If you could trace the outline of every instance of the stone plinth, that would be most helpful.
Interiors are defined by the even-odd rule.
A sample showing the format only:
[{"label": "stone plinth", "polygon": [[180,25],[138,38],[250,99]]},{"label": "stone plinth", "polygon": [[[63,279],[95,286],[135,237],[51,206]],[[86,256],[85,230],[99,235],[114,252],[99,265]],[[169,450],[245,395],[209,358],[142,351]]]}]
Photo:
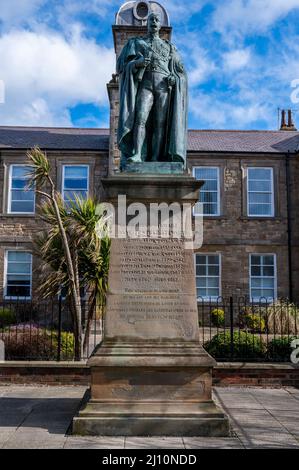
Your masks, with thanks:
[{"label": "stone plinth", "polygon": [[126,167],[123,174],[130,174],[134,173],[134,174],[157,175],[167,175],[165,174],[174,175],[184,175],[185,172],[183,163],[175,162],[142,162],[138,163],[130,163],[126,164]]},{"label": "stone plinth", "polygon": [[[193,252],[185,247],[184,238],[134,238],[112,239],[109,278],[109,290],[104,328],[104,339],[87,362],[91,368],[91,398],[73,421],[73,432],[82,435],[115,435],[224,436],[228,434],[228,419],[213,403],[211,394],[212,380],[212,368],[216,363],[200,345]],[[143,202],[149,207],[150,202],[197,202],[200,183],[188,175],[143,176],[123,174],[103,180],[103,184],[107,191],[107,199],[115,203],[118,194],[126,194],[128,203]]]}]

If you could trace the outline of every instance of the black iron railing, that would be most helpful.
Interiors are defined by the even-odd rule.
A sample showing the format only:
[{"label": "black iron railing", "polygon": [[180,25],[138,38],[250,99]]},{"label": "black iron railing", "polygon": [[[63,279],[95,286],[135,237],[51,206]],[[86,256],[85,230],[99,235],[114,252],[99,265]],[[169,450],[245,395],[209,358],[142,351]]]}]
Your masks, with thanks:
[{"label": "black iron railing", "polygon": [[198,299],[199,320],[200,328],[200,340],[208,352],[219,361],[289,362],[295,339],[299,337],[299,306],[282,299],[273,301],[262,298],[257,302],[251,302],[247,297],[221,297],[214,299]]},{"label": "black iron railing", "polygon": [[[281,300],[270,302],[264,299],[254,303],[243,297],[232,297],[213,299],[198,298],[199,339],[209,353],[219,361],[276,362],[289,362],[292,351],[292,343],[295,338],[299,338],[299,307],[286,300]],[[74,339],[71,314],[68,301],[62,298],[57,298],[37,302],[18,299],[7,300],[0,303],[0,339],[5,343],[5,360],[35,360],[70,361],[74,360]],[[84,353],[84,359],[89,357],[102,338],[102,326],[103,322],[101,309],[95,305]],[[87,321],[87,314],[90,308],[88,301],[82,300],[82,327],[86,331]]]},{"label": "black iron railing", "polygon": [[[6,300],[0,304],[0,340],[4,341],[5,349],[5,360],[41,360],[72,361],[74,358],[74,344],[73,323],[68,300],[61,298],[38,301],[25,301],[21,299]],[[100,309],[95,305],[89,332],[88,337],[84,351],[83,360],[89,357],[97,344],[101,341],[102,327],[102,321]],[[82,310],[82,321],[83,331],[85,330],[87,321],[87,313],[89,309],[88,301],[83,300],[81,304]]]}]

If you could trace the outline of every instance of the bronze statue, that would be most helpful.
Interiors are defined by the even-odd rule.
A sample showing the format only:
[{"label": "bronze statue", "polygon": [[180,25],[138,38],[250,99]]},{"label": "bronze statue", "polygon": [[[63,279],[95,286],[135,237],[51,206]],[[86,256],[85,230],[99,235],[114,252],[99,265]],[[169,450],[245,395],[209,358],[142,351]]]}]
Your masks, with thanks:
[{"label": "bronze statue", "polygon": [[148,33],[146,37],[138,37],[130,39],[124,47],[117,62],[117,72],[120,76],[120,112],[118,130],[118,144],[122,153],[121,170],[125,169],[127,163],[139,163],[145,161],[157,162],[161,161],[182,162],[185,166],[186,158],[187,112],[187,76],[180,57],[174,45],[168,41],[160,38],[159,33],[161,27],[158,15],[151,13],[148,18]]}]

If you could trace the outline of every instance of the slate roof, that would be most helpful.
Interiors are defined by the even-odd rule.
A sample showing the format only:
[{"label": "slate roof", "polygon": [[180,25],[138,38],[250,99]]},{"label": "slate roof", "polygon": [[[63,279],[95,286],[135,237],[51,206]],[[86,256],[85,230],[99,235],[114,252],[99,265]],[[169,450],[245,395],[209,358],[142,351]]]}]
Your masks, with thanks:
[{"label": "slate roof", "polygon": [[[197,152],[262,153],[283,153],[289,151],[293,153],[299,151],[299,132],[289,131],[259,131],[217,130],[189,130],[188,135],[188,152]],[[64,150],[76,150],[107,151],[109,148],[109,129],[67,128],[18,127],[0,126],[0,149],[28,149],[38,145],[41,149]]]},{"label": "slate roof", "polygon": [[189,130],[188,141],[188,151],[195,151],[217,152],[272,153],[283,153],[289,151],[293,153],[299,151],[299,132],[291,131],[264,131],[214,130]]},{"label": "slate roof", "polygon": [[109,129],[65,128],[22,127],[14,127],[0,126],[0,149],[28,149],[38,145],[42,149],[65,150],[109,150]]}]

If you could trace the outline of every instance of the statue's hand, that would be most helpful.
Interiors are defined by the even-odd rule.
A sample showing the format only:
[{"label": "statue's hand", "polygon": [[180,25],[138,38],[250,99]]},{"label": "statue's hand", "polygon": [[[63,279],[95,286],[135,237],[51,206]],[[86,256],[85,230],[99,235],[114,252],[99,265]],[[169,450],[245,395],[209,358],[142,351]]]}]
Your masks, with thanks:
[{"label": "statue's hand", "polygon": [[145,57],[141,56],[140,58],[135,61],[135,67],[138,68],[145,68],[149,65],[150,61],[151,60],[147,57]]}]

